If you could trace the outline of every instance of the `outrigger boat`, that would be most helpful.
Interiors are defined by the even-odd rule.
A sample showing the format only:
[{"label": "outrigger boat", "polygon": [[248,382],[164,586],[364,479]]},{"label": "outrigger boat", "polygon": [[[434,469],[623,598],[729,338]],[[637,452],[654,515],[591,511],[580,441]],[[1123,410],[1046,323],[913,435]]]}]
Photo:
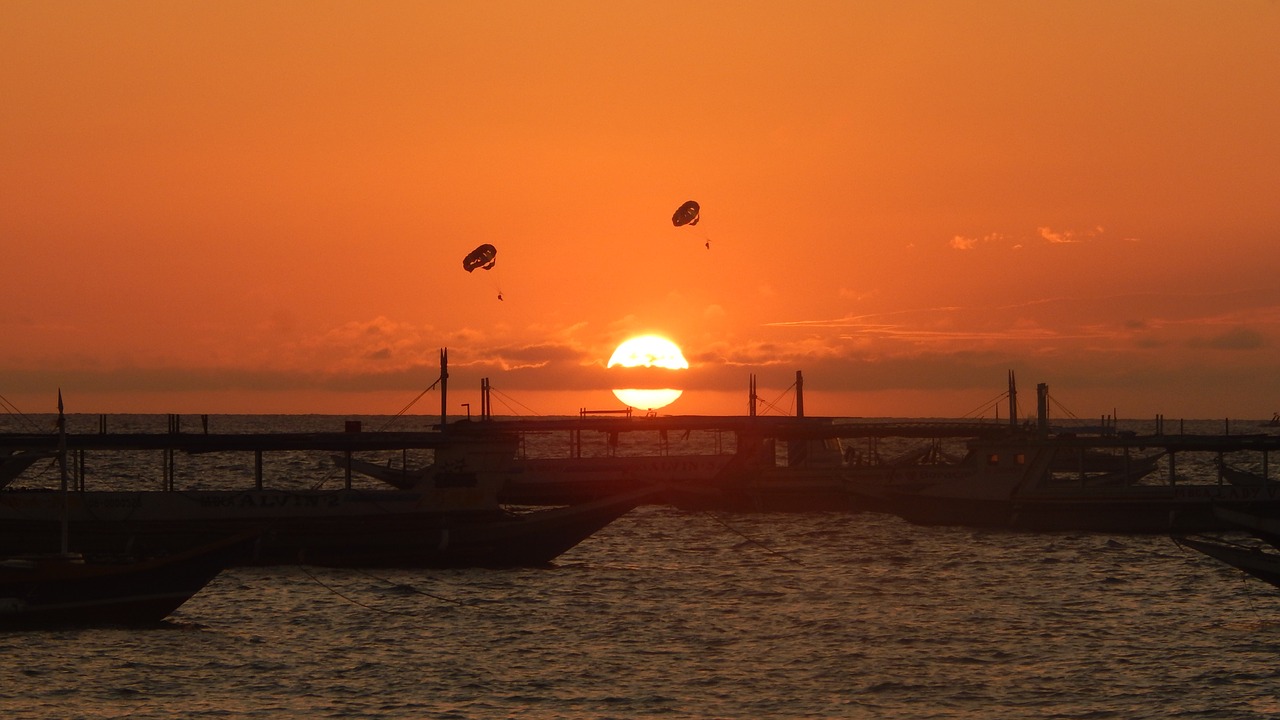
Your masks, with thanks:
[{"label": "outrigger boat", "polygon": [[224,540],[171,555],[143,560],[114,561],[100,558],[88,558],[78,553],[60,553],[11,557],[0,561],[0,629],[40,629],[65,626],[116,625],[136,626],[159,623],[198,593],[223,570],[241,557],[253,536],[244,536]]},{"label": "outrigger boat", "polygon": [[[347,432],[333,433],[71,435],[67,440],[72,453],[163,449],[168,467],[176,451],[192,453],[328,450],[347,454],[363,450],[408,447],[433,447],[441,468],[413,490],[361,489],[350,484],[338,489],[273,489],[264,485],[260,473],[251,489],[177,489],[169,476],[164,490],[90,490],[81,476],[67,496],[43,489],[12,486],[0,492],[0,555],[55,551],[50,531],[66,516],[70,525],[70,549],[88,554],[121,553],[170,554],[240,532],[258,532],[258,539],[236,564],[272,565],[300,563],[331,566],[390,567],[522,566],[546,564],[646,500],[657,489],[646,487],[571,506],[516,512],[501,504],[496,495],[506,480],[515,445],[512,436],[458,437],[442,432],[408,433]],[[49,438],[0,436],[0,449],[17,443],[40,448]]]},{"label": "outrigger boat", "polygon": [[[1089,437],[1077,432],[1049,432],[1042,399],[1040,420],[1035,428],[1010,428],[1007,433],[972,440],[968,459],[953,470],[898,474],[877,485],[855,483],[850,487],[880,508],[918,524],[978,526],[1040,531],[1092,531],[1122,533],[1198,532],[1233,529],[1218,511],[1231,510],[1265,516],[1280,516],[1280,484],[1239,486],[1212,477],[1194,480],[1179,477],[1175,469],[1179,453],[1271,452],[1280,449],[1280,437],[1252,435],[1225,435],[1221,436],[1108,434]],[[1055,472],[1056,460],[1066,453],[1105,448],[1124,458],[1130,469],[1103,482],[1084,474]],[[1158,448],[1158,454],[1140,454]]]},{"label": "outrigger boat", "polygon": [[90,557],[69,551],[70,514],[65,510],[69,505],[65,423],[61,393],[58,398],[58,446],[56,451],[22,451],[9,455],[19,457],[24,468],[30,458],[57,457],[61,490],[54,495],[61,507],[56,524],[40,529],[60,545],[57,552],[0,557],[0,629],[39,629],[72,625],[141,625],[158,623],[196,594],[242,553],[252,534],[227,538],[179,553],[151,559]]},{"label": "outrigger boat", "polygon": [[[511,505],[568,505],[599,500],[653,486],[712,487],[730,464],[732,455],[700,455],[611,456],[554,458],[548,457],[524,458],[514,461],[496,495],[497,501]],[[430,484],[438,461],[429,466],[409,469],[334,454],[332,459],[336,467],[379,480],[396,489],[410,491]],[[665,502],[666,493],[654,493],[649,499],[654,502]]]}]

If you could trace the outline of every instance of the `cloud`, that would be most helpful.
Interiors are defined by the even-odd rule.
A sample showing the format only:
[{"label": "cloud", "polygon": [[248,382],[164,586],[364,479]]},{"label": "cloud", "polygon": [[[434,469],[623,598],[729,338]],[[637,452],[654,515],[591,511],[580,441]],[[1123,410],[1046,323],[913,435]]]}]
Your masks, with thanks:
[{"label": "cloud", "polygon": [[878,288],[868,291],[859,291],[841,286],[837,294],[840,299],[846,300],[863,301],[874,297],[879,294]]},{"label": "cloud", "polygon": [[1001,242],[1009,240],[1005,236],[999,233],[990,233],[981,237],[969,237],[961,235],[954,235],[949,244],[952,249],[963,251],[971,250],[975,248],[980,244],[988,244]]},{"label": "cloud", "polygon": [[[981,245],[994,244],[1014,250],[1022,249],[1027,243],[1028,239],[1025,235],[1021,237],[992,232],[981,236],[954,235],[948,243],[950,248],[960,251],[974,250]],[[1103,226],[1099,225],[1087,230],[1056,230],[1049,226],[1041,226],[1036,229],[1038,238],[1051,244],[1073,244],[1101,238],[1105,231]],[[1123,238],[1128,242],[1137,242],[1136,238]]]},{"label": "cloud", "polygon": [[1245,328],[1235,328],[1207,338],[1193,338],[1188,341],[1188,347],[1230,351],[1245,350],[1255,350],[1263,348],[1266,344],[1263,335],[1255,331]]},{"label": "cloud", "polygon": [[1047,226],[1042,226],[1037,229],[1041,238],[1052,244],[1063,244],[1076,243],[1099,238],[1104,234],[1104,228],[1099,225],[1091,229],[1082,231],[1070,230],[1062,230],[1056,231]]}]

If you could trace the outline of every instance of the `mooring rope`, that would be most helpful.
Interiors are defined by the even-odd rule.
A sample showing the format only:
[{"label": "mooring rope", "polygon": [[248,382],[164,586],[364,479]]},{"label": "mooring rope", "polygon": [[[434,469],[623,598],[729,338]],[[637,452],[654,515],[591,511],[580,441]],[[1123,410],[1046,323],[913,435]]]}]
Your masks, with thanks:
[{"label": "mooring rope", "polygon": [[[541,413],[525,405],[514,398],[496,390],[491,384],[488,389],[491,395],[495,394],[499,396],[499,401],[509,410],[513,410],[511,403],[518,405],[530,414],[541,417]],[[513,415],[521,415],[517,412],[512,412]]]},{"label": "mooring rope", "polygon": [[0,408],[4,409],[6,413],[26,423],[35,432],[40,432],[40,428],[36,422],[13,403],[0,394]]},{"label": "mooring rope", "polygon": [[467,604],[461,601],[419,590],[415,587],[401,583],[392,582],[390,579],[377,576],[357,568],[357,571],[373,579],[378,580],[394,587],[405,588],[417,594],[421,595],[443,602],[465,607]]},{"label": "mooring rope", "polygon": [[347,595],[319,579],[304,566],[299,566],[302,572],[309,577],[312,581],[339,597],[354,605],[378,612],[390,615],[410,616],[417,615],[417,613],[406,613],[388,610],[372,606],[361,602]]},{"label": "mooring rope", "polygon": [[[422,616],[421,612],[402,612],[376,607],[355,599],[321,580],[305,566],[298,565],[302,572],[318,585],[322,587],[351,604],[367,609],[385,614],[409,617]],[[420,591],[415,588],[405,586],[417,593],[438,600],[462,606],[467,606],[462,602]],[[393,586],[399,586],[399,584],[393,583],[386,579],[370,575],[368,576],[381,580]]]},{"label": "mooring rope", "polygon": [[751,537],[731,526],[714,512],[708,510],[707,515],[724,527],[745,540],[754,544],[762,548],[768,552],[784,559],[798,566],[804,566],[804,563],[756,539]]}]

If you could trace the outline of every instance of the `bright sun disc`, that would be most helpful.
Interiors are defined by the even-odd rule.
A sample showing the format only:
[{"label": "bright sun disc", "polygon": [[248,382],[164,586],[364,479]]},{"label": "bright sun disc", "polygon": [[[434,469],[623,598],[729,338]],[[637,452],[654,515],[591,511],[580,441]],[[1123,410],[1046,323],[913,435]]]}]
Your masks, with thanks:
[{"label": "bright sun disc", "polygon": [[[686,369],[690,366],[678,346],[666,338],[654,335],[645,335],[628,339],[618,346],[607,363],[607,367],[638,368],[660,368],[675,371]],[[670,404],[681,396],[683,390],[669,388],[625,388],[612,390],[616,397],[630,407],[649,410],[660,408]]]}]

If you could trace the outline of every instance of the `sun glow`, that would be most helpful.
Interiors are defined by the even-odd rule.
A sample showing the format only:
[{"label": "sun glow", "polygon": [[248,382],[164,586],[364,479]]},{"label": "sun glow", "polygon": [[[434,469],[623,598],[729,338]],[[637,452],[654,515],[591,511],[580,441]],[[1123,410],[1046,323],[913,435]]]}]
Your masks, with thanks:
[{"label": "sun glow", "polygon": [[[673,371],[686,370],[689,366],[678,345],[667,339],[656,335],[644,335],[628,339],[618,346],[607,363],[607,368],[656,368]],[[652,410],[667,406],[680,397],[683,391],[675,388],[648,388],[630,387],[613,390],[614,395],[622,402],[631,407],[639,409]]]}]

